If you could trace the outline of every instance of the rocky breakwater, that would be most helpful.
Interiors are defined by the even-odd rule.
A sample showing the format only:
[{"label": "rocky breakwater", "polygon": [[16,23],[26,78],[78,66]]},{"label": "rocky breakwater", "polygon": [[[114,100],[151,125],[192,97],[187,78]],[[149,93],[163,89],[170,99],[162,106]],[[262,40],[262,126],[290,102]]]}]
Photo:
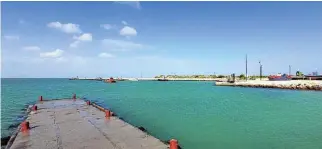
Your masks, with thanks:
[{"label": "rocky breakwater", "polygon": [[264,88],[277,88],[284,89],[303,90],[311,90],[322,91],[322,81],[318,81],[300,80],[294,80],[290,81],[248,81],[231,83],[225,82],[216,82],[216,85],[219,86],[234,86],[245,87]]}]

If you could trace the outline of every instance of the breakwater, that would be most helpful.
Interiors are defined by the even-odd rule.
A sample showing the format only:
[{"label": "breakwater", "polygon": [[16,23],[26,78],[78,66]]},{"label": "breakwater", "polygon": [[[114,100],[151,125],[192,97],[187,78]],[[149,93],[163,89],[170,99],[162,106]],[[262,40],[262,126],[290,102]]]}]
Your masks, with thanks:
[{"label": "breakwater", "polygon": [[318,81],[300,80],[294,80],[290,81],[247,81],[231,83],[227,82],[216,82],[215,85],[220,86],[231,86],[244,87],[263,88],[277,88],[284,89],[303,90],[311,90],[322,91],[322,81]]},{"label": "breakwater", "polygon": [[[227,79],[225,78],[165,78],[165,80],[170,81],[227,81]],[[162,78],[122,78],[122,81],[129,81],[138,79],[136,80],[140,81],[158,81],[158,79],[164,79]],[[96,78],[80,78],[78,79],[69,79],[72,80],[85,80],[100,81],[105,80],[110,78],[94,79]],[[117,81],[119,81],[119,79],[114,79]]]}]

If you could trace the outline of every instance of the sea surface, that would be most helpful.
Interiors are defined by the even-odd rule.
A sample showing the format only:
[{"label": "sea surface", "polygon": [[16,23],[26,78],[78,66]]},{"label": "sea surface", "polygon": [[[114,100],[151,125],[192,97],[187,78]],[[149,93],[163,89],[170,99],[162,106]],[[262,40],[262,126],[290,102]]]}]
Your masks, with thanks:
[{"label": "sea surface", "polygon": [[322,149],[322,92],[314,91],[300,91],[272,89],[248,88],[213,86],[213,82],[171,81],[166,82],[148,81],[126,81],[109,84],[98,81],[88,81],[61,79],[1,79],[1,136],[10,135],[14,125],[20,123],[23,119],[26,106],[35,103],[40,95],[46,98],[62,98],[71,97],[73,92],[79,96],[97,102],[106,107],[110,108],[126,121],[136,126],[143,126],[152,135],[162,140],[177,139],[183,149],[234,149]]}]

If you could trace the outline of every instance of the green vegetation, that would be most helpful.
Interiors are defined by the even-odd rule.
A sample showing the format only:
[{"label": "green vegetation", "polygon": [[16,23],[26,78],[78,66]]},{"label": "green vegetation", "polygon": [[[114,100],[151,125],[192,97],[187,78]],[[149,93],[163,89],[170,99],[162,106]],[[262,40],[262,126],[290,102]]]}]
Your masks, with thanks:
[{"label": "green vegetation", "polygon": [[225,76],[223,75],[219,75],[218,78],[225,78]]},{"label": "green vegetation", "polygon": [[243,74],[242,73],[239,77],[239,79],[244,80],[246,79],[246,76]]},{"label": "green vegetation", "polygon": [[296,71],[296,76],[300,76],[300,77],[304,76],[302,72],[298,71]]}]

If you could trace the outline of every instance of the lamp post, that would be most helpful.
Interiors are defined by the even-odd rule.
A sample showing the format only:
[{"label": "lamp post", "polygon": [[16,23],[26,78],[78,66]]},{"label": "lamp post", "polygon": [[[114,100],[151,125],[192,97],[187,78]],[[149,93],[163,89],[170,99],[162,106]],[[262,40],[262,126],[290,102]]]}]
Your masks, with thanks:
[{"label": "lamp post", "polygon": [[262,77],[262,66],[261,61],[259,61],[260,67],[260,81]]},{"label": "lamp post", "polygon": [[248,64],[247,57],[247,53],[246,55],[246,82],[248,79],[248,73],[247,62]]}]

